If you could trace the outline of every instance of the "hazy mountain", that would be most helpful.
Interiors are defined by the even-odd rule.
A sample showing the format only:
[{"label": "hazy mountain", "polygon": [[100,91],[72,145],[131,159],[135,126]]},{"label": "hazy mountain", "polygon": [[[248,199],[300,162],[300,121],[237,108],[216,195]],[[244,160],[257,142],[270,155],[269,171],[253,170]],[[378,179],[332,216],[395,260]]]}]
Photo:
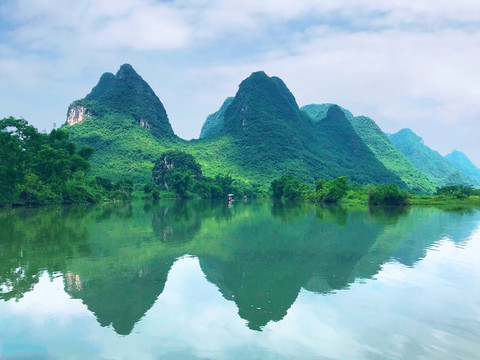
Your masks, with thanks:
[{"label": "hazy mountain", "polygon": [[445,158],[457,169],[465,174],[470,178],[475,181],[475,185],[480,185],[480,169],[476,167],[464,153],[456,150],[445,156]]},{"label": "hazy mountain", "polygon": [[218,111],[214,113],[209,115],[206,120],[202,127],[200,135],[200,139],[206,138],[212,136],[216,134],[223,129],[224,123],[224,118],[225,112],[228,107],[234,99],[233,97],[228,97],[224,102],[221,107]]},{"label": "hazy mountain", "polygon": [[389,139],[400,152],[407,157],[414,166],[432,180],[440,185],[457,184],[471,184],[473,181],[464,174],[456,169],[449,161],[444,158],[437,152],[425,145],[422,138],[418,136],[410,129],[403,129],[396,133],[389,135]]},{"label": "hazy mountain", "polygon": [[[314,122],[318,122],[326,118],[329,109],[333,106],[337,106],[339,105],[328,103],[322,104],[311,104],[301,107],[301,110],[307,113]],[[351,120],[354,116],[350,111],[344,108],[339,106],[342,111],[345,115],[347,119]]]}]

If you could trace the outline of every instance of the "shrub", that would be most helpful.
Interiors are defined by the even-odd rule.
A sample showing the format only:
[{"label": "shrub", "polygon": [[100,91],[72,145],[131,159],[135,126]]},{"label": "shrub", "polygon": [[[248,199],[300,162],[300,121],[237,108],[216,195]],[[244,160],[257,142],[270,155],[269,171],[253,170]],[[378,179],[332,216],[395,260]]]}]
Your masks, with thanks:
[{"label": "shrub", "polygon": [[403,206],[409,204],[409,196],[407,192],[399,189],[395,184],[388,184],[384,185],[377,185],[374,189],[370,191],[368,198],[369,204],[374,205],[396,205]]}]

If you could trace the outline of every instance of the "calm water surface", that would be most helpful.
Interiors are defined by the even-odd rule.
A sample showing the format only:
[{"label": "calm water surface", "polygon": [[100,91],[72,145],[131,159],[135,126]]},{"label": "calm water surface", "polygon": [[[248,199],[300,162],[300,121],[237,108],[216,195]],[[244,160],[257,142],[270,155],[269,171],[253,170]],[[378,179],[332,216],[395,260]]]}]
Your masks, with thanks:
[{"label": "calm water surface", "polygon": [[229,209],[225,203],[169,201],[156,203],[108,204],[95,207],[74,207],[58,209],[17,209],[0,211],[0,359],[480,359],[480,210],[445,211],[432,208],[415,208],[400,212],[387,209],[361,210],[307,206],[289,206],[267,202],[239,202]]}]

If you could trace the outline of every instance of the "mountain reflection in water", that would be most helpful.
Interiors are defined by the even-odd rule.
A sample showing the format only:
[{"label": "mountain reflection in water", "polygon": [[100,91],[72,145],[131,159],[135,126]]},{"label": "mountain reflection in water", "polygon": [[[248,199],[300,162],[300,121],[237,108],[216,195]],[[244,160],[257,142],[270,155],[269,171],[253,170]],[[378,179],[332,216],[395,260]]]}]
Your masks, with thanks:
[{"label": "mountain reflection in water", "polygon": [[0,299],[7,301],[21,298],[32,289],[45,271],[52,276],[63,275],[65,291],[73,298],[80,299],[96,317],[101,326],[111,326],[120,335],[129,335],[137,323],[153,305],[165,288],[169,272],[176,260],[186,255],[197,257],[206,279],[217,287],[224,298],[235,303],[239,316],[245,320],[250,329],[260,331],[268,322],[282,320],[296,300],[301,289],[324,295],[346,288],[355,281],[374,277],[386,262],[395,260],[411,267],[424,257],[429,247],[446,237],[460,244],[478,225],[479,211],[448,212],[432,208],[347,210],[340,207],[298,206],[280,203],[250,201],[229,208],[222,202],[198,201],[163,201],[158,203],[116,203],[97,206],[50,209],[15,209],[0,211]]}]

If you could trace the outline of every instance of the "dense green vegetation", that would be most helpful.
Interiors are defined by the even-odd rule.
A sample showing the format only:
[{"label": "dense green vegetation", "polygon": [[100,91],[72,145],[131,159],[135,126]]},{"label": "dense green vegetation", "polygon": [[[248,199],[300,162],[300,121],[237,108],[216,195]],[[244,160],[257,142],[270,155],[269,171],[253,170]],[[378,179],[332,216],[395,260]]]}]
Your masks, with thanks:
[{"label": "dense green vegetation", "polygon": [[476,167],[464,153],[456,150],[445,156],[445,158],[457,169],[466,175],[475,182],[472,185],[480,186],[480,169]]},{"label": "dense green vegetation", "polygon": [[323,179],[318,179],[314,182],[313,186],[304,182],[292,175],[288,174],[273,180],[270,187],[270,194],[273,199],[279,200],[298,201],[317,202],[329,204],[335,203],[355,205],[373,205],[404,206],[412,204],[421,205],[434,205],[451,204],[467,206],[480,206],[480,190],[465,185],[444,186],[438,189],[435,195],[424,195],[410,194],[406,191],[398,188],[396,184],[367,185],[363,185],[356,183],[349,184],[346,177],[341,177],[327,181]]},{"label": "dense green vegetation", "polygon": [[377,185],[369,194],[368,201],[370,205],[387,205],[402,206],[409,205],[409,195],[406,191],[402,191],[398,189],[396,185],[393,184]]},{"label": "dense green vegetation", "polygon": [[[337,106],[330,107],[325,121],[314,122],[307,114],[299,109],[294,97],[280,78],[266,76],[265,72],[255,72],[240,84],[238,92],[224,113],[224,128],[217,134],[231,139],[230,161],[258,175],[254,181],[265,182],[286,173],[294,174],[304,181],[310,182],[319,177],[330,179],[340,176],[345,176],[351,181],[380,183],[388,181],[401,183],[401,180],[389,171],[376,159],[371,151],[364,145],[343,113]],[[210,139],[210,144],[215,143],[215,139]]]},{"label": "dense green vegetation", "polygon": [[75,144],[68,140],[68,133],[62,130],[52,130],[50,134],[41,134],[24,120],[11,117],[0,120],[0,205],[36,205],[66,203],[79,203],[83,202],[94,203],[102,200],[114,198],[124,198],[130,196],[132,184],[128,181],[121,181],[114,184],[104,178],[93,178],[86,175],[90,167],[88,160],[94,151],[89,147],[78,148]]},{"label": "dense green vegetation", "polygon": [[238,196],[244,195],[255,195],[254,190],[243,183],[236,180],[228,175],[217,175],[212,178],[203,175],[201,167],[196,161],[192,155],[179,150],[174,150],[163,153],[156,162],[152,170],[152,183],[146,184],[143,191],[154,198],[160,197],[160,191],[170,190],[175,197],[186,198],[192,197],[209,198],[226,198],[228,193],[232,193]]},{"label": "dense green vegetation", "polygon": [[[100,94],[108,93],[111,98],[122,98],[111,94],[118,88],[109,85],[113,78],[107,75],[84,101],[93,98],[104,107],[102,111],[92,111],[85,116],[83,122],[66,127],[77,144],[90,146],[96,150],[92,158],[92,174],[117,180],[129,173],[137,189],[150,181],[152,165],[163,152],[171,150],[183,151],[192,154],[201,166],[205,176],[212,178],[226,174],[246,184],[256,192],[260,189],[266,190],[270,181],[286,173],[294,174],[304,181],[312,182],[319,177],[330,179],[345,175],[349,180],[363,183],[402,182],[399,178],[386,169],[363,143],[346,118],[336,119],[334,110],[325,124],[315,123],[299,109],[293,96],[281,80],[259,71],[243,81],[235,98],[228,99],[214,118],[215,136],[207,136],[203,139],[187,142],[174,137],[158,138],[147,128],[138,125],[130,111],[118,112],[118,107],[109,100],[103,101]],[[344,145],[344,137],[350,140]],[[219,130],[222,121],[224,126]]]},{"label": "dense green vegetation", "polygon": [[389,139],[400,152],[419,170],[427,176],[434,182],[441,185],[463,184],[468,185],[472,184],[472,180],[459,171],[437,152],[431,149],[423,143],[423,139],[415,134],[409,129],[403,129],[396,133],[389,135]]},{"label": "dense green vegetation", "polygon": [[315,182],[315,189],[311,189],[309,185],[292,175],[287,174],[271,182],[271,194],[274,199],[281,199],[293,201],[300,200],[307,200],[326,203],[337,203],[346,196],[350,187],[347,181],[346,177],[341,177],[327,181],[318,178]]},{"label": "dense green vegetation", "polygon": [[[329,179],[341,176],[346,176],[349,181],[356,182],[363,184],[374,183],[372,184],[393,183],[403,187],[406,186],[398,175],[389,170],[379,161],[357,133],[350,122],[346,117],[340,107],[333,105],[329,109],[325,118],[315,123],[315,132],[322,156],[326,170],[326,174],[318,176],[322,178]],[[331,159],[325,163],[325,159]]]},{"label": "dense green vegetation", "polygon": [[147,129],[132,123],[131,116],[111,114],[99,117],[87,117],[82,123],[61,127],[70,133],[70,139],[80,146],[89,146],[96,150],[91,159],[92,168],[90,174],[111,179],[117,181],[127,176],[132,179],[135,185],[144,184],[150,181],[153,163],[161,153],[180,145],[180,141],[163,139],[159,140]]},{"label": "dense green vegetation", "polygon": [[[270,181],[285,174],[292,174],[309,185],[319,178],[331,180],[344,175],[349,183],[370,184],[395,183],[399,188],[418,193],[433,193],[435,189],[434,182],[427,178],[417,170],[392,146],[374,123],[368,118],[356,118],[347,110],[332,104],[309,105],[300,110],[293,95],[279,78],[267,76],[264,72],[256,72],[242,82],[235,97],[226,99],[220,110],[208,117],[199,140],[184,141],[173,134],[162,104],[145,81],[128,65],[123,65],[116,76],[106,73],[87,97],[72,104],[71,110],[80,105],[85,107],[83,122],[64,127],[70,132],[70,137],[78,146],[91,146],[95,151],[90,161],[92,165],[91,174],[118,181],[127,176],[133,180],[135,190],[142,190],[145,184],[150,184],[154,162],[166,151],[182,151],[192,155],[201,167],[203,176],[212,179],[226,175],[233,178],[251,193],[268,193]],[[149,193],[156,194],[155,186],[147,185]],[[202,187],[200,181],[191,183],[198,188]],[[159,126],[156,130],[152,127],[156,120]],[[189,179],[185,177],[181,181],[187,184]],[[207,185],[201,193],[208,193]]]}]

